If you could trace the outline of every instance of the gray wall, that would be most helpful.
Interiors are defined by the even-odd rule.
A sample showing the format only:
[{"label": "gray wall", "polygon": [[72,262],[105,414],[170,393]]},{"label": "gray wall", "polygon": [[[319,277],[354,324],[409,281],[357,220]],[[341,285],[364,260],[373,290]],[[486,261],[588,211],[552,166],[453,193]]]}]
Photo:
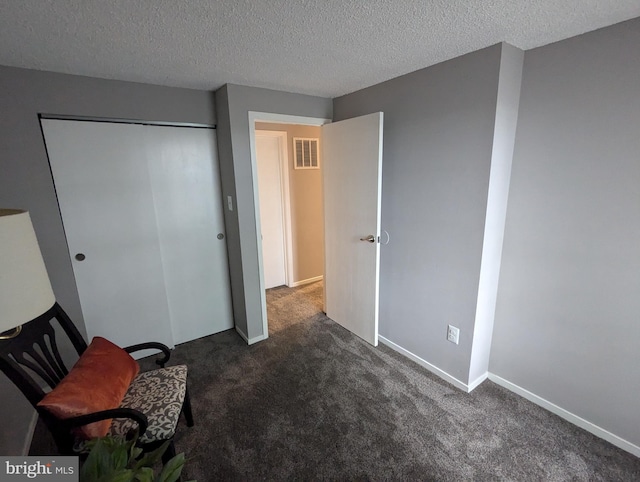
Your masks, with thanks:
[{"label": "gray wall", "polygon": [[[382,227],[390,233],[391,242],[381,248],[380,303],[379,331],[381,335],[466,384],[468,380],[484,232],[501,53],[500,44],[397,78],[334,100],[334,121],[378,111],[385,114],[383,174]],[[456,346],[446,340],[447,323],[460,327],[460,344]]]},{"label": "gray wall", "polygon": [[[74,278],[38,118],[38,113],[140,120],[215,124],[214,93],[59,74],[0,66],[0,186],[0,206],[29,209],[57,299],[84,333],[84,325]],[[4,375],[0,375],[0,404],[3,408],[0,418],[0,454],[18,454],[22,451],[32,410],[29,405]]]},{"label": "gray wall", "polygon": [[287,148],[288,158],[287,167],[290,193],[292,250],[291,257],[293,276],[289,283],[294,283],[323,276],[324,270],[324,231],[322,177],[322,152],[320,151],[320,160],[319,169],[294,169],[294,152],[293,139],[297,137],[322,139],[322,129],[318,126],[256,122],[256,129],[286,132],[287,136]]},{"label": "gray wall", "polygon": [[332,103],[330,99],[243,86],[228,84],[216,92],[216,100],[218,119],[218,138],[223,197],[232,196],[234,203],[234,211],[225,210],[225,221],[227,228],[233,301],[236,326],[250,341],[259,340],[266,336],[263,327],[264,316],[262,302],[264,293],[260,285],[253,177],[251,163],[248,113],[252,111],[321,118],[332,118]]},{"label": "gray wall", "polygon": [[640,444],[640,77],[640,18],[618,25],[526,52],[521,97],[490,366],[491,372],[635,444]]}]

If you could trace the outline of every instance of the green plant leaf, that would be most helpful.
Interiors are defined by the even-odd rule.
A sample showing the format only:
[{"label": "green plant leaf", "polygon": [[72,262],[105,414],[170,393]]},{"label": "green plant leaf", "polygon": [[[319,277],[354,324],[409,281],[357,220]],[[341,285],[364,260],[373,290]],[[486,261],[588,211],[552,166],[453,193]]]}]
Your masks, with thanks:
[{"label": "green plant leaf", "polygon": [[148,467],[144,467],[139,469],[135,472],[135,480],[139,482],[153,482],[154,476],[154,472],[152,468]]},{"label": "green plant leaf", "polygon": [[146,454],[133,466],[134,470],[144,466],[148,467],[152,466],[159,461],[167,449],[171,441],[166,441],[159,447],[155,450]]},{"label": "green plant leaf", "polygon": [[174,482],[178,480],[182,471],[185,461],[184,453],[180,453],[174,457],[165,464],[161,473],[157,480],[159,482]]},{"label": "green plant leaf", "polygon": [[104,475],[109,474],[112,470],[112,460],[108,442],[101,438],[96,440],[90,453],[82,466],[81,475],[81,480],[95,481],[101,479]]},{"label": "green plant leaf", "polygon": [[[87,457],[83,463],[81,467],[80,474],[80,479],[84,481],[90,481],[98,479],[98,454],[92,450]],[[93,444],[94,449],[96,444]]]},{"label": "green plant leaf", "polygon": [[115,471],[118,471],[126,468],[127,464],[129,460],[127,447],[126,444],[119,446],[113,447],[112,458],[113,467]]},{"label": "green plant leaf", "polygon": [[100,482],[132,482],[134,479],[134,474],[132,470],[127,469],[122,471],[114,472],[107,477],[100,480]]},{"label": "green plant leaf", "polygon": [[94,438],[84,442],[84,443],[83,447],[82,445],[83,451],[88,453],[97,443],[100,439],[98,438]]},{"label": "green plant leaf", "polygon": [[134,430],[130,430],[127,435],[126,438],[132,446],[134,446],[138,440],[139,436],[139,428],[137,425]]},{"label": "green plant leaf", "polygon": [[[85,445],[89,450],[88,456],[82,464],[80,472],[80,479],[84,482],[154,482],[154,473],[153,466],[159,462],[172,441],[167,441],[155,450],[145,455],[142,449],[135,446],[137,439],[137,432],[134,437],[127,440],[121,438],[109,436],[91,440]],[[179,478],[185,463],[185,458],[183,452],[174,457],[165,464],[160,475],[155,480],[163,482],[174,482]]]},{"label": "green plant leaf", "polygon": [[129,461],[134,460],[136,457],[135,452],[137,448],[135,445],[136,441],[137,443],[137,438],[134,438],[129,440],[125,440],[123,445],[128,457]]},{"label": "green plant leaf", "polygon": [[143,449],[142,449],[138,447],[133,447],[130,452],[130,461],[133,462],[143,453]]}]

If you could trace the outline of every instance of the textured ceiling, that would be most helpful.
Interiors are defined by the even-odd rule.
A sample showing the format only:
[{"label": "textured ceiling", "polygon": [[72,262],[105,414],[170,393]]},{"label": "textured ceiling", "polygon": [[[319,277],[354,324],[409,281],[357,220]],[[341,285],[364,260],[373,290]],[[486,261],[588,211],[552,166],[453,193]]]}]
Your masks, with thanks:
[{"label": "textured ceiling", "polygon": [[201,89],[215,89],[227,82],[330,97],[334,97],[503,41],[526,50],[639,16],[640,0],[234,0],[0,0],[0,64],[98,77]]}]

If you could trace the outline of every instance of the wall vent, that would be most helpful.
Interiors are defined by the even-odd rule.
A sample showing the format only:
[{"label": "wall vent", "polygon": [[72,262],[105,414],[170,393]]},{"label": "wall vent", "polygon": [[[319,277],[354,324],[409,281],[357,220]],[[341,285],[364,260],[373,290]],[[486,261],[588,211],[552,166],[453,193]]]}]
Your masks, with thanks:
[{"label": "wall vent", "polygon": [[319,138],[293,138],[295,158],[294,159],[294,169],[319,169],[319,158],[318,156]]}]

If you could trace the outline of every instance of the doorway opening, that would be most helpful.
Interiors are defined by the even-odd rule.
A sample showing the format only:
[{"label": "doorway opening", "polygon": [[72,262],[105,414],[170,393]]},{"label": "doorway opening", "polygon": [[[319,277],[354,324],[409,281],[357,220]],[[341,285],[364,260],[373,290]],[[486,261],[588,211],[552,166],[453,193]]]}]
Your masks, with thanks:
[{"label": "doorway opening", "polygon": [[[329,318],[374,346],[378,344],[380,233],[382,178],[382,146],[383,112],[377,112],[328,124],[328,119],[304,118],[283,115],[249,112],[249,134],[258,262],[258,272],[262,313],[262,339],[268,338],[269,328],[266,303],[263,254],[263,244],[258,237],[262,234],[256,154],[256,122],[271,122],[322,126],[322,146],[324,161],[322,171],[324,237],[323,310]],[[313,156],[300,162],[305,167],[314,164]],[[319,142],[307,139],[308,143]]]},{"label": "doorway opening", "polygon": [[[289,292],[288,288],[307,286],[317,294],[323,290],[324,256],[323,182],[322,176],[321,126],[295,123],[256,121],[253,125],[255,148],[260,226],[259,234],[262,247],[262,275],[267,305],[277,298],[279,306],[288,297],[279,297],[279,293]],[[274,313],[267,307],[267,324]],[[271,330],[278,330],[277,326],[272,324]]]}]

